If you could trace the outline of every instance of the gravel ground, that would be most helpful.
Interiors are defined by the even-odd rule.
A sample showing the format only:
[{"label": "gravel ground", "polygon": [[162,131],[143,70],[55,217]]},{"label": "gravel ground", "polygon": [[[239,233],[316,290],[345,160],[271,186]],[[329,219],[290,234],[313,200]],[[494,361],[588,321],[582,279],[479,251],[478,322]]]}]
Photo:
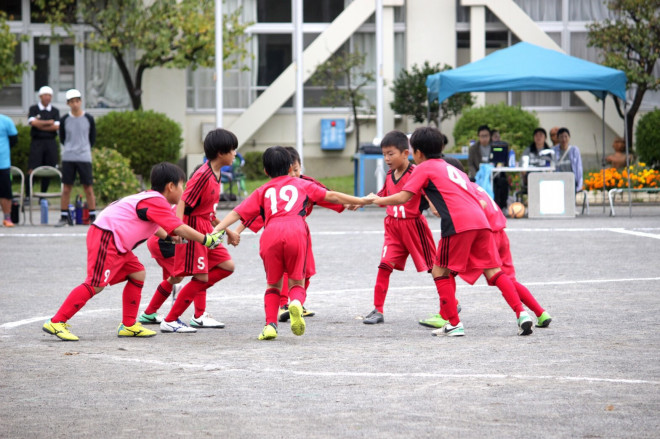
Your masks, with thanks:
[{"label": "gravel ground", "polygon": [[[310,219],[318,273],[312,280],[307,305],[318,313],[307,320],[307,333],[298,338],[282,323],[278,339],[266,343],[256,339],[262,327],[265,278],[258,254],[258,236],[247,233],[239,247],[230,249],[238,267],[235,274],[208,291],[208,311],[228,326],[219,330],[201,330],[196,334],[161,334],[149,339],[118,339],[115,332],[121,319],[121,284],[104,290],[69,322],[81,341],[68,344],[40,330],[69,292],[85,278],[85,226],[61,229],[45,226],[0,229],[0,349],[0,438],[74,437],[464,437],[656,437],[660,428],[660,331],[657,316],[660,310],[660,206],[634,206],[632,219],[621,208],[614,219],[592,205],[592,216],[566,220],[510,220],[508,231],[518,277],[554,317],[551,326],[528,337],[517,337],[515,317],[497,290],[480,281],[473,287],[457,282],[466,337],[454,339],[433,336],[416,321],[437,310],[438,300],[430,275],[416,272],[410,260],[406,271],[393,273],[385,309],[385,325],[367,326],[360,321],[372,308],[372,294],[382,241],[382,210],[375,208],[338,214],[317,208]],[[144,245],[135,251],[148,270],[141,308],[145,308],[160,279],[160,271]],[[429,219],[436,236],[439,222]]]}]

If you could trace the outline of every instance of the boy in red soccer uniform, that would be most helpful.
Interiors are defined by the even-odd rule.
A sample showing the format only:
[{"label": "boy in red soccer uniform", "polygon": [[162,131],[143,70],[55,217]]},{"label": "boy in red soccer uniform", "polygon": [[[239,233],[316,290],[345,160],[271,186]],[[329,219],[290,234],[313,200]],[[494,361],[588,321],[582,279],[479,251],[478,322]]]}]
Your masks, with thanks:
[{"label": "boy in red soccer uniform", "polygon": [[423,190],[441,216],[441,241],[438,247],[432,272],[440,300],[440,316],[447,322],[439,333],[434,331],[434,335],[464,336],[464,327],[458,316],[455,294],[456,286],[453,272],[462,273],[477,269],[483,271],[491,285],[496,285],[501,291],[506,300],[516,313],[519,327],[526,332],[531,328],[532,323],[531,319],[524,309],[513,284],[508,276],[500,269],[501,263],[488,221],[481,205],[468,186],[469,180],[465,174],[461,173],[441,159],[443,144],[442,134],[436,129],[425,127],[415,130],[410,140],[415,161],[418,165],[401,192],[384,198],[372,196],[374,203],[382,205],[398,205],[406,202]]},{"label": "boy in red soccer uniform", "polygon": [[163,239],[166,234],[175,234],[180,237],[198,242],[209,248],[219,244],[221,234],[202,234],[184,224],[171,210],[171,204],[177,204],[182,194],[185,175],[179,167],[170,163],[161,163],[154,166],[151,173],[151,190],[126,197],[109,205],[101,213],[90,227],[87,236],[87,279],[71,292],[55,315],[43,325],[43,330],[65,341],[76,341],[80,339],[69,331],[68,321],[85,305],[87,301],[107,287],[127,280],[123,293],[123,317],[118,329],[118,337],[150,337],[157,333],[144,328],[136,321],[145,275],[144,267],[131,250],[155,233],[159,233]]},{"label": "boy in red soccer uniform", "polygon": [[306,292],[304,288],[306,260],[309,247],[309,230],[304,218],[307,213],[308,203],[325,201],[338,204],[354,204],[359,205],[370,204],[370,201],[331,191],[309,181],[290,176],[292,161],[291,156],[287,150],[279,145],[267,149],[263,156],[264,170],[271,180],[257,189],[215,227],[214,232],[220,232],[241,219],[251,219],[262,213],[264,222],[264,230],[260,239],[260,255],[263,261],[267,280],[267,288],[264,299],[266,319],[266,324],[258,339],[264,340],[277,338],[277,319],[283,274],[288,273],[290,303],[289,308],[292,332],[296,335],[304,335],[306,324],[302,314],[302,307],[306,298]]},{"label": "boy in red soccer uniform", "polygon": [[[433,258],[436,252],[435,245],[432,234],[425,217],[421,214],[428,204],[420,191],[404,204],[395,206],[387,206],[387,215],[384,220],[384,240],[378,272],[374,289],[374,309],[364,318],[363,323],[368,324],[384,323],[383,309],[388,289],[390,276],[394,269],[403,271],[408,257],[410,255],[418,272],[431,272],[433,265]],[[381,142],[381,148],[385,162],[390,167],[385,180],[385,184],[377,196],[384,197],[399,193],[413,174],[414,165],[408,161],[409,145],[408,137],[400,131],[391,131],[385,135]]]},{"label": "boy in red soccer uniform", "polygon": [[175,245],[182,243],[178,239],[167,236],[164,240],[155,235],[147,239],[147,246],[152,257],[162,269],[163,279],[155,291],[149,304],[143,313],[138,317],[138,321],[143,324],[160,324],[163,320],[157,313],[158,310],[169,296],[176,297],[176,290],[181,288],[179,284],[183,279],[183,276],[174,276],[175,268],[174,262],[175,258]]},{"label": "boy in red soccer uniform", "polygon": [[[288,307],[289,303],[288,286],[288,275],[285,273],[282,280],[282,287],[280,293],[280,306],[278,312],[278,322],[287,322],[290,318]],[[301,171],[300,156],[295,148],[288,146],[284,147],[290,154],[293,161],[290,176],[300,178],[314,183],[328,190],[324,185],[313,178],[302,174]],[[306,275],[304,288],[307,291],[309,287],[311,277],[316,273],[315,262],[312,250],[311,236],[310,235],[305,272]],[[235,231],[240,234],[247,227],[256,234],[263,226],[263,218],[259,215],[252,219],[243,222],[237,227]],[[318,205],[335,211],[340,213],[345,210],[345,205],[330,203],[323,201],[318,203],[311,202],[308,205],[305,217],[311,215],[314,205]],[[303,317],[310,317],[315,315],[315,312],[308,309],[303,306]]]},{"label": "boy in red soccer uniform", "polygon": [[[206,291],[221,280],[231,275],[234,270],[234,263],[226,248],[220,244],[213,251],[192,241],[184,245],[177,245],[175,252],[175,276],[187,276],[192,275],[192,279],[178,294],[170,311],[160,324],[161,332],[180,333],[196,332],[196,328],[223,328],[224,324],[212,318],[206,311]],[[238,144],[236,136],[229,131],[219,128],[208,133],[204,141],[204,149],[207,160],[191,177],[177,206],[177,216],[182,217],[185,223],[202,233],[209,233],[217,222],[215,215],[220,193],[221,167],[229,165],[234,161]],[[194,314],[189,326],[182,322],[179,318],[192,302],[194,302]],[[229,230],[228,234],[235,233]]]},{"label": "boy in red soccer uniform", "polygon": [[[494,235],[499,255],[502,262],[501,270],[509,276],[515,287],[521,301],[525,305],[536,315],[537,319],[536,327],[548,327],[552,320],[548,312],[543,309],[528,289],[516,280],[515,271],[509,245],[508,237],[505,231],[506,223],[506,219],[499,207],[486,191],[475,183],[471,183],[471,187],[477,197],[481,202]],[[460,274],[461,278],[470,284],[474,284],[478,278],[482,273],[477,270],[471,272]],[[453,158],[447,157],[443,159],[449,164],[464,172],[461,162]]]}]

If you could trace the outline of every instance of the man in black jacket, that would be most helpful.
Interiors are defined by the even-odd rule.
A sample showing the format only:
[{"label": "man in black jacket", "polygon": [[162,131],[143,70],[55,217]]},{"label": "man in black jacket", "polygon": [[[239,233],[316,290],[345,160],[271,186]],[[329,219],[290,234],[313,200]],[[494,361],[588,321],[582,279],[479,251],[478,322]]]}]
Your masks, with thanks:
[{"label": "man in black jacket", "polygon": [[[58,109],[51,105],[53,90],[48,86],[44,86],[39,89],[39,103],[29,108],[28,123],[31,127],[31,139],[30,152],[28,162],[28,173],[40,166],[57,166],[58,162],[58,149],[56,138],[59,127],[60,114]],[[41,192],[47,192],[50,180],[49,178],[43,178],[41,182]]]}]

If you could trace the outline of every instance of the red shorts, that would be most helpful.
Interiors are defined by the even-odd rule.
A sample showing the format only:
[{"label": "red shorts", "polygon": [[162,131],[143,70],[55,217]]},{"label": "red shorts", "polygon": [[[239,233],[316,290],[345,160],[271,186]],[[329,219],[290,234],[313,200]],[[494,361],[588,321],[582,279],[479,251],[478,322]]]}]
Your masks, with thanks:
[{"label": "red shorts", "polygon": [[[498,253],[502,263],[500,267],[504,273],[508,275],[510,278],[515,279],[515,267],[514,269],[512,258],[509,247],[509,242],[508,237],[505,232],[502,230],[497,232],[493,232],[493,236],[498,250]],[[460,276],[463,280],[473,285],[483,272],[481,269],[475,269],[468,272],[461,273]]]},{"label": "red shorts", "polygon": [[[486,269],[500,267],[502,264],[498,254],[497,246],[491,230],[487,229],[481,229],[477,230],[471,230],[455,234],[441,239],[436,256],[435,265],[451,270],[460,274],[469,273],[476,271],[482,272]],[[475,279],[470,283],[474,283]]]},{"label": "red shorts", "polygon": [[139,261],[132,251],[121,253],[116,249],[113,233],[91,225],[88,231],[87,238],[87,278],[84,282],[94,287],[104,287],[108,285],[113,285],[125,281],[130,274],[142,271],[144,271],[144,267]]},{"label": "red shorts", "polygon": [[231,256],[225,247],[221,244],[213,250],[209,249],[202,244],[195,241],[190,241],[186,244],[175,245],[174,276],[189,276],[197,274],[206,274],[214,267],[226,261],[231,260]]},{"label": "red shorts", "polygon": [[297,217],[290,220],[279,220],[275,222],[271,221],[262,233],[260,240],[260,255],[263,261],[266,273],[267,283],[271,285],[276,284],[282,277],[284,273],[288,274],[289,279],[301,280],[306,277],[307,256],[308,250],[311,246],[308,225]]},{"label": "red shorts", "polygon": [[173,242],[160,239],[154,235],[147,240],[147,246],[153,259],[155,259],[159,266],[162,268],[163,280],[165,280],[171,276],[174,276],[175,266],[175,245]]},{"label": "red shorts", "polygon": [[397,219],[387,215],[384,220],[384,231],[385,229],[383,249],[381,255],[381,263],[386,263],[393,266],[396,270],[404,270],[408,255],[410,255],[418,272],[427,272],[432,270],[436,249],[432,234],[425,217],[421,216],[417,218],[407,219]]}]

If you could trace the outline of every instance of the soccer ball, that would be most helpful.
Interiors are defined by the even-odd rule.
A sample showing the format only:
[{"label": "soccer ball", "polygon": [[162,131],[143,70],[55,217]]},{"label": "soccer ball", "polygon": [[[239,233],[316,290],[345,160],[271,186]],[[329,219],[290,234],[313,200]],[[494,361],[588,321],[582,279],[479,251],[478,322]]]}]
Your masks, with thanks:
[{"label": "soccer ball", "polygon": [[525,212],[525,207],[522,203],[518,202],[514,202],[509,206],[508,211],[509,217],[514,218],[521,218],[524,216]]}]

